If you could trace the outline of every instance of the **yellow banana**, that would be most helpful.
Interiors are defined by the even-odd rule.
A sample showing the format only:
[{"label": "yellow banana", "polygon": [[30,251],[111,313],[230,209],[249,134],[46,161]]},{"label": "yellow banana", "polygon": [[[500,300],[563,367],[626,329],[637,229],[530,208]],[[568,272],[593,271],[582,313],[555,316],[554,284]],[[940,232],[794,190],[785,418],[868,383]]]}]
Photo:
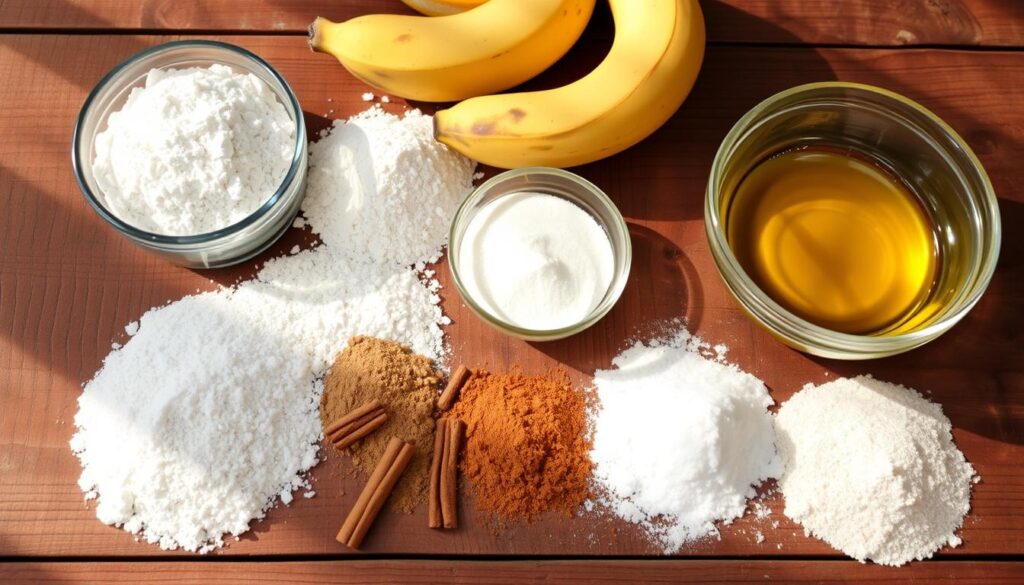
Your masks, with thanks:
[{"label": "yellow banana", "polygon": [[435,138],[479,162],[498,167],[511,168],[534,165],[564,167],[583,164],[615,154],[642,140],[666,122],[686,98],[698,74],[703,57],[705,38],[704,21],[697,0],[610,0],[616,31],[612,48],[602,63],[582,79],[560,88],[544,91],[485,96],[469,99],[435,114]]},{"label": "yellow banana", "polygon": [[577,40],[590,18],[596,0],[491,0],[468,11],[448,16],[368,15],[340,23],[318,18],[310,27],[310,45],[313,50],[332,54],[356,77],[387,93],[420,101],[454,101],[501,91],[530,79],[557,61]]},{"label": "yellow banana", "polygon": [[438,16],[449,15],[463,12],[485,2],[487,0],[401,0],[408,6],[425,15],[432,16]]}]

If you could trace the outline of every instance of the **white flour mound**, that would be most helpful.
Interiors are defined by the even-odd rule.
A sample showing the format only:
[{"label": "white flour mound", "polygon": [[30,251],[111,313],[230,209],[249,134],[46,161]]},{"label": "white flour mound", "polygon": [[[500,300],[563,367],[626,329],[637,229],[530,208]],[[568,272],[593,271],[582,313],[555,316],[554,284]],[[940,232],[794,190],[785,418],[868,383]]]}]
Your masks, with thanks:
[{"label": "white flour mound", "polygon": [[92,497],[100,496],[95,512],[103,523],[119,525],[166,549],[206,550],[223,544],[222,535],[244,533],[252,518],[261,518],[277,493],[289,492],[303,484],[298,474],[317,462],[316,442],[320,433],[317,393],[311,385],[310,358],[302,349],[283,342],[267,331],[265,323],[243,317],[247,303],[236,303],[228,290],[188,297],[142,316],[140,331],[119,351],[112,352],[80,398],[75,421],[80,430],[71,441],[84,466],[78,485]]},{"label": "white flour mound", "polygon": [[[408,266],[422,259],[436,260],[439,241],[444,241],[455,212],[471,185],[474,163],[468,159],[436,147],[431,117],[414,110],[406,114],[401,124],[395,123],[396,117],[376,106],[346,121],[336,120],[329,135],[310,147],[310,169],[303,211],[313,230],[327,245],[344,249],[353,256],[386,263]],[[367,155],[371,152],[394,152],[395,156],[381,158]],[[419,178],[424,175],[434,175],[436,180],[425,182]],[[405,194],[416,189],[415,197]]]},{"label": "white flour mound", "polygon": [[229,67],[215,64],[209,67],[149,71],[144,87],[134,88],[123,108],[109,116],[107,128],[96,137],[93,170],[107,208],[123,221],[150,232],[169,235],[191,235],[211,232],[237,222],[256,211],[279,187],[288,171],[295,148],[295,124],[270,88],[255,75],[234,73]]},{"label": "white flour mound", "polygon": [[776,419],[778,442],[785,469],[780,481],[786,515],[803,525],[806,533],[822,539],[855,559],[895,566],[926,558],[945,545],[956,547],[962,542],[956,534],[969,510],[971,486],[976,472],[952,441],[951,424],[939,406],[913,390],[865,376],[849,379],[844,378],[817,386],[808,385],[781,406]]},{"label": "white flour mound", "polygon": [[600,405],[593,418],[594,443],[591,455],[600,502],[626,521],[638,523],[660,542],[666,554],[673,553],[689,541],[718,534],[715,521],[729,522],[742,516],[758,484],[782,471],[775,448],[771,414],[767,410],[773,403],[765,385],[755,377],[712,357],[715,351],[683,329],[672,338],[647,344],[638,342],[612,360],[616,369],[596,371],[594,379]]},{"label": "white flour mound", "polygon": [[[380,242],[388,254],[377,258],[366,257],[354,243],[328,238],[321,247],[270,260],[255,278],[231,288],[191,296],[145,313],[124,347],[108,355],[100,371],[85,385],[75,420],[78,431],[70,444],[84,467],[79,484],[88,499],[98,498],[97,516],[105,523],[119,526],[162,548],[206,552],[224,544],[224,535],[241,535],[280,498],[288,504],[294,490],[306,485],[301,475],[317,462],[317,443],[321,433],[318,412],[321,376],[351,335],[361,334],[399,340],[425,356],[438,358],[444,348],[441,326],[448,322],[438,305],[437,280],[425,281],[412,267],[395,264],[391,258],[419,264],[439,254],[447,230],[427,230],[400,214],[374,216],[356,230],[356,238],[374,232],[393,236]],[[474,165],[437,143],[419,140],[425,127],[418,112],[403,119],[377,111],[360,115],[359,120],[374,118],[376,131],[404,139],[371,141],[376,146],[359,151],[353,159],[329,156],[322,146],[319,165],[311,167],[309,178],[322,183],[324,174],[339,175],[337,164],[391,170],[365,175],[354,196],[373,207],[372,199],[386,192],[407,215],[434,208],[437,199],[459,201],[470,191]],[[397,160],[415,161],[421,158],[446,161],[439,167],[395,164]],[[319,215],[308,218],[314,229],[324,229]],[[334,212],[344,216],[349,209],[335,206]],[[319,196],[325,199],[335,196],[325,190]]]}]

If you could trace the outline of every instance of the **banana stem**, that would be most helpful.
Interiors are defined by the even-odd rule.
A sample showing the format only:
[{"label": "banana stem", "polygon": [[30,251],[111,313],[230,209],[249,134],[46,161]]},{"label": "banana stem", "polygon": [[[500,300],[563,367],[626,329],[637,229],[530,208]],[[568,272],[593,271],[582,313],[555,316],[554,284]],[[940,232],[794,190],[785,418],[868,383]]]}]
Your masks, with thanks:
[{"label": "banana stem", "polygon": [[311,50],[315,52],[321,52],[321,46],[322,36],[321,31],[325,23],[331,22],[319,16],[308,26],[308,44]]}]

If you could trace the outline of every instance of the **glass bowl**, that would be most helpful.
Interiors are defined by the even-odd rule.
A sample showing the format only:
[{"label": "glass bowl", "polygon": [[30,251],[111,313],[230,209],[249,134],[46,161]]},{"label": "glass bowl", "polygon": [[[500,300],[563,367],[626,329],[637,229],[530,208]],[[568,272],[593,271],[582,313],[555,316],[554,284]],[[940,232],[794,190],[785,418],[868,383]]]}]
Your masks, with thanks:
[{"label": "glass bowl", "polygon": [[[215,268],[239,263],[255,256],[269,247],[288,229],[297,214],[304,192],[307,164],[307,137],[302,111],[297,99],[285,79],[264,60],[243,48],[221,42],[198,40],[168,42],[145,50],[129,58],[102,78],[86,99],[77,120],[73,133],[72,160],[75,176],[86,200],[102,219],[134,243],[174,263],[193,268]],[[214,64],[226,65],[238,72],[254,74],[267,84],[295,123],[295,146],[291,163],[283,181],[256,211],[232,225],[204,234],[177,236],[151,233],[124,222],[108,210],[92,169],[96,135],[106,129],[108,116],[123,106],[132,90],[145,84],[147,72],[153,69],[208,67]]]},{"label": "glass bowl", "polygon": [[[991,280],[1000,249],[1001,229],[997,199],[981,163],[961,137],[940,118],[912,100],[881,88],[853,83],[827,82],[799,86],[782,92],[755,106],[736,123],[720,146],[712,166],[705,201],[705,228],[714,260],[730,292],[753,319],[789,346],[817,356],[842,359],[869,359],[897,354],[923,345],[949,330],[975,305]],[[814,145],[826,145],[851,150],[874,160],[893,171],[920,200],[935,225],[940,258],[939,274],[926,305],[929,311],[920,314],[908,327],[889,333],[857,335],[827,329],[800,318],[773,300],[746,274],[728,245],[725,228],[732,198],[739,183],[754,166],[780,151]]]},{"label": "glass bowl", "polygon": [[[570,172],[555,168],[539,167],[524,167],[499,174],[479,186],[462,204],[456,213],[451,226],[448,250],[450,271],[459,294],[473,312],[489,325],[509,335],[531,341],[547,341],[565,338],[587,329],[608,313],[622,294],[630,271],[632,249],[627,226],[621,214],[607,195],[592,183]],[[556,329],[543,330],[522,328],[499,318],[484,308],[467,290],[459,271],[459,255],[464,235],[476,214],[489,203],[508,195],[523,191],[536,192],[555,196],[573,203],[590,215],[607,235],[612,248],[614,267],[613,277],[602,299],[588,315],[577,323]]]}]

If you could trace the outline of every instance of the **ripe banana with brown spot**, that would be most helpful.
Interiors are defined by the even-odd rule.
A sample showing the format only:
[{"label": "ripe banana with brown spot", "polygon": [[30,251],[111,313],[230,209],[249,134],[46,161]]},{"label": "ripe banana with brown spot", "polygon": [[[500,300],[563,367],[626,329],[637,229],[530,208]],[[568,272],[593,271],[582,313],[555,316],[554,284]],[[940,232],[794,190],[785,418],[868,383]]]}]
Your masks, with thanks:
[{"label": "ripe banana with brown spot", "polygon": [[564,87],[543,91],[482,96],[470,99],[435,114],[435,137],[450,147],[482,163],[503,168],[538,166],[568,167],[588,163],[617,153],[639,142],[664,124],[683,103],[694,83],[703,60],[705,33],[703,17],[697,0],[610,0],[616,31],[612,48],[601,64],[585,77]]},{"label": "ripe banana with brown spot", "polygon": [[409,99],[425,101],[453,101],[498,92],[522,83],[546,69],[564,55],[580,36],[592,13],[595,0],[491,0],[459,14],[433,17],[383,14],[362,16],[338,24],[319,17],[310,27],[309,43],[313,50],[332,54],[356,77],[384,92]]}]

